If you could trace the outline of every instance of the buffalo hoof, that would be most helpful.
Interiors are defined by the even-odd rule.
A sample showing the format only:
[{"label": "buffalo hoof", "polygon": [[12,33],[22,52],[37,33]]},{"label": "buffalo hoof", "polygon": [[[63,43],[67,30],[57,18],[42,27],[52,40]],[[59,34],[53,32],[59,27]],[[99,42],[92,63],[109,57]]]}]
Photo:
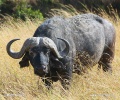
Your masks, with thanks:
[{"label": "buffalo hoof", "polygon": [[62,85],[65,90],[69,90],[70,85],[70,81],[67,79],[63,79],[61,82]]}]

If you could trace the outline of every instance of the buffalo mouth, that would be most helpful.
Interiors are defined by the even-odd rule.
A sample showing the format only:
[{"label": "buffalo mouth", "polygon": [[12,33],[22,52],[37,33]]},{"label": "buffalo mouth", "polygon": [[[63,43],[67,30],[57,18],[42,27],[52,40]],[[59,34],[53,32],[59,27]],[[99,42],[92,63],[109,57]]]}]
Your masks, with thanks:
[{"label": "buffalo mouth", "polygon": [[47,73],[48,75],[48,72],[46,68],[46,66],[43,66],[39,67],[35,67],[34,69],[34,73],[39,76],[42,77],[46,75]]},{"label": "buffalo mouth", "polygon": [[41,77],[45,76],[47,74],[43,71],[41,71],[34,69],[34,74],[35,74]]}]

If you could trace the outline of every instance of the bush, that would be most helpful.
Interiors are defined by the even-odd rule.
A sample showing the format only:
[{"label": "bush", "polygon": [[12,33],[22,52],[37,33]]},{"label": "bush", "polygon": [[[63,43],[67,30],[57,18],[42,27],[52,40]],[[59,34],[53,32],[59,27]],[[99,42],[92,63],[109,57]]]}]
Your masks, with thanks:
[{"label": "bush", "polygon": [[24,19],[22,20],[26,20],[27,17],[31,19],[34,19],[32,18],[37,19],[38,19],[42,20],[43,18],[43,16],[41,12],[39,11],[41,10],[33,10],[31,6],[32,5],[29,5],[25,2],[19,2],[16,7],[14,15],[14,17]]},{"label": "bush", "polygon": [[3,4],[4,0],[0,0],[0,6]]},{"label": "bush", "polygon": [[26,18],[34,19],[32,18],[37,19],[38,19],[42,20],[43,18],[43,16],[41,12],[39,11],[41,10],[36,10],[32,8],[32,7],[28,2],[21,0],[0,0],[0,6],[1,12],[0,10],[1,14],[6,15],[7,14],[13,16],[11,17],[19,18],[25,20],[26,20]]}]

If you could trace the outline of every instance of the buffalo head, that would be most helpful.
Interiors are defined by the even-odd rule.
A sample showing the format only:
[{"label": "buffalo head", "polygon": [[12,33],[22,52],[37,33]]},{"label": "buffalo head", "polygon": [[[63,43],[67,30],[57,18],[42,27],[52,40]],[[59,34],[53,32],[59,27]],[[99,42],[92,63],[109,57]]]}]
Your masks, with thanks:
[{"label": "buffalo head", "polygon": [[43,76],[47,74],[48,72],[49,74],[50,66],[49,68],[50,62],[51,55],[52,56],[54,55],[53,59],[54,58],[55,58],[54,61],[58,61],[59,62],[58,58],[59,59],[61,59],[66,56],[69,52],[69,44],[65,39],[57,38],[58,39],[64,42],[66,46],[66,47],[63,51],[59,52],[56,45],[53,40],[49,39],[51,38],[43,37],[31,37],[33,38],[28,38],[24,43],[20,51],[21,52],[15,52],[10,49],[12,43],[20,39],[14,39],[10,41],[7,45],[7,52],[9,55],[10,56],[15,59],[19,59],[20,58],[27,52],[29,52],[29,58],[30,62],[34,69],[35,73],[36,74],[42,77]]}]

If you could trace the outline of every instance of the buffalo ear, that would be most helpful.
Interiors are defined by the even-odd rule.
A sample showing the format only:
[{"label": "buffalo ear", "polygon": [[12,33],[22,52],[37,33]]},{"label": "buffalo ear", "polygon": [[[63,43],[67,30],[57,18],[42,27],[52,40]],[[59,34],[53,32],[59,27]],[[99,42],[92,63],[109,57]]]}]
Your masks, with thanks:
[{"label": "buffalo ear", "polygon": [[20,64],[20,68],[28,67],[29,65],[29,61],[20,61],[19,64]]},{"label": "buffalo ear", "polygon": [[51,60],[50,60],[53,66],[53,68],[57,68],[66,69],[66,66],[60,61],[56,58],[54,57],[52,57]]},{"label": "buffalo ear", "polygon": [[20,68],[27,67],[30,65],[29,62],[29,54],[30,53],[26,52],[22,59],[19,63],[20,64]]}]

